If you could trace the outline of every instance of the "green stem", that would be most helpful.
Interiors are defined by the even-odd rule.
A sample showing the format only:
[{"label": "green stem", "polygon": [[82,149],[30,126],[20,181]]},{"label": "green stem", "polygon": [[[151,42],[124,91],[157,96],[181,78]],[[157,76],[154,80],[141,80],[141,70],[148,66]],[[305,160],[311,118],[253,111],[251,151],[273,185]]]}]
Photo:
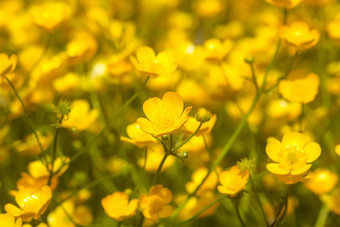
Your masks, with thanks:
[{"label": "green stem", "polygon": [[264,219],[267,227],[268,225],[269,227],[269,224],[267,220],[266,215],[264,211],[263,207],[258,194],[256,188],[256,187],[252,178],[250,174],[249,173],[249,177],[253,190],[254,194],[259,206]]},{"label": "green stem", "polygon": [[283,25],[286,25],[287,23],[288,12],[287,8],[284,8],[283,11]]},{"label": "green stem", "polygon": [[240,222],[242,227],[246,227],[246,226],[240,214],[236,201],[232,201],[232,205],[233,204],[238,218]]},{"label": "green stem", "polygon": [[34,125],[33,121],[29,118],[28,113],[28,111],[24,103],[15,87],[12,83],[8,78],[6,75],[5,78],[8,83],[14,92],[16,96],[20,102],[24,111],[25,115],[25,116],[33,131],[33,133],[36,139],[40,149],[43,155],[45,152],[45,151],[42,145]]},{"label": "green stem", "polygon": [[58,123],[54,138],[52,154],[51,170],[50,168],[49,170],[50,174],[49,176],[47,185],[49,185],[50,186],[52,178],[53,178],[54,172],[54,164],[56,156],[57,148],[58,134],[59,136],[60,129],[59,125],[61,124],[64,118],[64,116],[62,115]]},{"label": "green stem", "polygon": [[144,157],[143,170],[145,170],[147,162],[147,153],[148,149],[149,148],[145,147],[144,152]]},{"label": "green stem", "polygon": [[204,122],[200,122],[199,126],[197,128],[194,133],[187,138],[184,142],[175,148],[175,151],[177,151],[188,142],[197,134],[201,127],[203,123]]},{"label": "green stem", "polygon": [[166,152],[163,157],[159,166],[158,167],[157,171],[154,176],[152,182],[151,186],[155,185],[160,174],[164,164],[166,160],[169,155],[167,152]]},{"label": "green stem", "polygon": [[227,197],[224,195],[221,196],[216,199],[200,210],[196,213],[190,218],[179,224],[187,224],[187,223],[195,221],[200,215],[211,207],[215,204],[222,200],[223,199]]},{"label": "green stem", "polygon": [[326,226],[327,217],[328,217],[329,210],[326,204],[323,204],[319,212],[317,220],[315,224],[315,227],[322,227]]},{"label": "green stem", "polygon": [[278,211],[275,217],[274,221],[270,226],[270,227],[274,227],[279,225],[285,216],[286,214],[288,203],[288,197],[290,193],[290,187],[289,185],[287,191],[283,204],[282,202],[281,206]]},{"label": "green stem", "polygon": [[144,220],[144,216],[142,212],[141,214],[141,216],[140,220],[137,224],[138,227],[142,227],[143,225]]}]

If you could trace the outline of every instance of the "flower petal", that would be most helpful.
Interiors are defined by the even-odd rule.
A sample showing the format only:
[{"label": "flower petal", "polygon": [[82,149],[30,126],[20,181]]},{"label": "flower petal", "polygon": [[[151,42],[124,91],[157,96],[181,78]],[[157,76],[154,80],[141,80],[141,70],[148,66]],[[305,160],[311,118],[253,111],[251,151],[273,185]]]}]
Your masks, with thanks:
[{"label": "flower petal", "polygon": [[163,107],[162,100],[156,97],[152,98],[150,98],[144,102],[143,107],[143,111],[148,119],[151,121],[156,121],[159,116],[161,112]]},{"label": "flower petal", "polygon": [[304,151],[306,153],[307,157],[307,162],[309,163],[314,161],[320,156],[321,152],[321,148],[319,144],[315,142],[310,142],[312,143],[309,143],[305,146]]},{"label": "flower petal", "polygon": [[162,100],[163,104],[164,112],[170,115],[171,115],[172,118],[176,118],[180,116],[181,116],[182,112],[183,112],[184,104],[182,99],[180,95],[175,92],[166,92],[163,97]]},{"label": "flower petal", "polygon": [[266,165],[267,170],[272,173],[279,175],[285,175],[291,173],[289,172],[291,171],[280,168],[279,164],[277,163],[270,163]]},{"label": "flower petal", "polygon": [[282,148],[282,146],[281,142],[274,138],[270,138],[272,139],[268,140],[268,143],[266,147],[266,152],[270,159],[276,162],[279,162],[279,160],[278,156]]},{"label": "flower petal", "polygon": [[295,132],[291,132],[289,133],[284,135],[282,141],[283,148],[284,147],[290,147],[294,146],[299,147],[302,149],[305,145],[306,141],[304,135],[300,134],[302,133]]}]

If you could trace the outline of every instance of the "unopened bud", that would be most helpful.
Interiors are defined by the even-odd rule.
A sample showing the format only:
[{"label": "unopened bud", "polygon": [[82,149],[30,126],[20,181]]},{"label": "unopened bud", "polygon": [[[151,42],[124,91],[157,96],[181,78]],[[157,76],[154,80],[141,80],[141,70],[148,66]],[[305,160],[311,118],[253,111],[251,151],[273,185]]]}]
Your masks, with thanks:
[{"label": "unopened bud", "polygon": [[184,152],[177,152],[176,155],[177,157],[185,159],[189,157],[187,156],[189,156],[187,151],[182,151]]},{"label": "unopened bud", "polygon": [[211,113],[207,110],[204,108],[199,108],[196,114],[196,119],[198,122],[202,122],[203,123],[209,121],[211,117]]},{"label": "unopened bud", "polygon": [[164,135],[161,137],[164,142],[166,142],[170,140],[170,136],[171,135],[168,134]]},{"label": "unopened bud", "polygon": [[254,57],[250,55],[250,56],[245,57],[244,61],[248,64],[254,64],[255,60],[255,58]]}]

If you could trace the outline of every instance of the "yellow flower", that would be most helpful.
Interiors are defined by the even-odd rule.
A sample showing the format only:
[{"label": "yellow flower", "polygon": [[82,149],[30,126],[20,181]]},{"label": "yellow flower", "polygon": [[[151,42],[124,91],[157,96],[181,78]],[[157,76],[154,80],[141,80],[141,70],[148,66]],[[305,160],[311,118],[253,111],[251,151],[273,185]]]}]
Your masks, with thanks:
[{"label": "yellow flower", "polygon": [[233,42],[231,40],[227,39],[223,41],[223,42],[218,39],[210,39],[204,42],[205,58],[208,61],[221,61],[229,52],[233,46]]},{"label": "yellow flower", "polygon": [[166,92],[163,97],[162,100],[157,97],[151,98],[144,102],[143,106],[143,110],[145,114],[148,119],[144,118],[138,118],[137,121],[143,131],[157,137],[167,134],[170,134],[175,132],[189,119],[188,115],[192,107],[187,107],[183,112],[183,106],[184,106],[182,98],[177,93],[173,92]]},{"label": "yellow flower", "polygon": [[143,213],[144,217],[153,221],[157,221],[159,217],[160,218],[164,218],[168,217],[172,214],[173,208],[172,206],[168,205],[168,203],[170,203],[172,199],[172,192],[167,188],[166,188],[159,184],[160,185],[156,185],[151,188],[148,195],[142,194],[140,200],[140,205],[143,210]]},{"label": "yellow flower", "polygon": [[266,148],[266,152],[270,159],[274,161],[274,163],[270,163],[266,165],[268,171],[276,175],[279,179],[288,184],[292,184],[301,181],[312,166],[311,162],[315,161],[321,154],[321,149],[319,145],[315,142],[307,142],[307,138],[302,134],[295,132],[285,133],[281,142],[274,138],[269,138]]},{"label": "yellow flower", "polygon": [[218,0],[196,0],[193,5],[194,11],[200,16],[205,18],[209,18],[214,17],[224,11],[225,5],[224,1]]},{"label": "yellow flower", "polygon": [[340,144],[337,144],[335,147],[335,151],[338,156],[340,156]]},{"label": "yellow flower", "polygon": [[0,227],[21,227],[22,225],[22,220],[23,219],[19,218],[16,220],[14,219],[16,218],[9,213],[5,213],[7,214],[0,214]]},{"label": "yellow flower", "polygon": [[15,69],[17,62],[17,56],[14,54],[13,54],[9,57],[8,55],[4,53],[0,53],[0,78],[2,78],[7,74],[11,72]]},{"label": "yellow flower", "polygon": [[67,43],[66,50],[67,56],[68,54],[68,59],[71,63],[75,64],[90,60],[95,54],[97,50],[97,43],[95,39],[92,36],[85,32],[79,32],[74,35],[74,37],[71,41]]},{"label": "yellow flower", "polygon": [[[208,169],[204,167],[202,167],[198,169],[192,174],[192,180],[185,185],[186,189],[188,193],[192,193],[201,182],[208,172]],[[201,186],[199,190],[198,190],[196,194],[199,195],[203,194],[206,190],[207,191],[215,189],[216,185],[218,182],[218,177],[217,172],[218,174],[220,172],[220,168],[216,168],[216,171],[212,172],[209,176]]]},{"label": "yellow flower", "polygon": [[334,20],[336,21],[332,21],[327,24],[327,30],[330,37],[337,40],[340,40],[340,20]]},{"label": "yellow flower", "polygon": [[273,99],[269,104],[266,110],[266,112],[271,118],[278,119],[282,119],[293,120],[300,116],[302,109],[302,107],[300,103],[295,103],[287,102],[286,100],[282,99]]},{"label": "yellow flower", "polygon": [[124,141],[135,145],[139,147],[145,147],[153,144],[157,142],[157,140],[149,134],[141,130],[139,125],[138,123],[134,123],[129,125],[128,125],[126,131],[127,129],[127,135],[130,137],[120,137],[122,141]]},{"label": "yellow flower", "polygon": [[289,75],[287,79],[281,81],[279,85],[279,92],[283,97],[284,98],[292,102],[304,103],[308,103],[313,101],[318,93],[318,89],[320,81],[318,76],[317,75],[313,73],[305,74],[304,72],[298,71],[294,71]]},{"label": "yellow flower", "polygon": [[220,174],[219,179],[221,185],[218,186],[218,191],[223,194],[226,194],[232,196],[232,197],[237,195],[241,190],[243,190],[246,185],[248,181],[249,173],[247,170],[243,171],[242,172],[238,166],[239,165],[233,165],[230,170],[224,171]]},{"label": "yellow flower", "polygon": [[88,102],[85,100],[76,100],[70,105],[73,107],[68,117],[63,121],[61,125],[64,127],[69,128],[75,128],[80,131],[90,128],[95,122],[98,118],[99,114],[98,110],[94,109],[95,110],[90,110],[90,106]]},{"label": "yellow flower", "polygon": [[[48,177],[50,174],[50,170],[52,167],[52,163],[48,164],[48,167],[47,167],[40,161],[33,161],[28,164],[28,170],[31,176],[35,178],[37,178]],[[63,174],[66,170],[68,168],[68,164],[69,158],[67,157],[59,157],[55,159],[53,166],[53,171],[56,175],[54,176],[59,176]],[[57,173],[55,173],[59,170],[61,170]]]},{"label": "yellow flower", "polygon": [[315,45],[319,41],[320,35],[319,31],[315,29],[311,29],[305,22],[297,21],[298,22],[294,22],[288,26],[285,26],[281,29],[280,34],[282,38],[284,40],[298,49],[306,49],[310,48]]},{"label": "yellow flower", "polygon": [[53,81],[53,88],[59,93],[73,92],[75,90],[79,88],[81,84],[81,80],[79,75],[78,74],[69,72],[63,77],[57,78],[57,79]]},{"label": "yellow flower", "polygon": [[117,221],[121,221],[128,218],[133,216],[136,214],[136,210],[138,207],[138,199],[135,199],[129,200],[129,195],[123,192],[115,192],[112,194],[107,196],[101,200],[101,203],[103,207],[105,212],[108,216],[117,220]]},{"label": "yellow flower", "polygon": [[[30,155],[28,156],[38,155],[42,152],[38,143],[34,135],[35,134],[31,134],[27,136],[26,136],[23,141],[19,140],[14,142],[13,144],[17,151],[18,152],[23,155]],[[49,135],[40,135],[42,134],[38,132],[38,135],[42,146],[45,150],[48,148],[52,141],[53,136],[51,134]]]},{"label": "yellow flower", "polygon": [[38,25],[44,28],[49,31],[52,31],[63,22],[70,16],[70,10],[69,6],[62,2],[46,2],[42,4],[34,7],[33,6],[32,13],[33,21]]},{"label": "yellow flower", "polygon": [[340,188],[337,188],[336,192],[335,193],[331,195],[327,195],[327,194],[321,196],[321,200],[326,204],[329,209],[338,215],[340,215]]},{"label": "yellow flower", "polygon": [[283,8],[291,9],[295,7],[304,0],[265,0],[269,3],[275,6]]},{"label": "yellow flower", "polygon": [[327,169],[321,168],[319,168],[308,174],[308,179],[305,183],[305,186],[314,193],[318,195],[327,193],[331,191],[333,189],[336,184],[338,180],[338,174],[334,173]]},{"label": "yellow flower", "polygon": [[40,191],[34,191],[27,189],[22,189],[16,194],[15,199],[20,208],[17,207],[12,204],[5,204],[5,210],[9,213],[15,217],[21,217],[25,221],[29,221],[34,218],[35,220],[39,219],[41,215],[45,212],[50,202],[52,194],[51,188],[47,186],[43,186]]},{"label": "yellow flower", "polygon": [[176,68],[173,57],[168,53],[166,52],[161,52],[156,55],[153,49],[149,47],[145,46],[138,49],[136,54],[137,60],[135,57],[131,57],[130,59],[133,64],[138,71],[142,74],[148,76],[154,77],[154,78],[174,72]]}]

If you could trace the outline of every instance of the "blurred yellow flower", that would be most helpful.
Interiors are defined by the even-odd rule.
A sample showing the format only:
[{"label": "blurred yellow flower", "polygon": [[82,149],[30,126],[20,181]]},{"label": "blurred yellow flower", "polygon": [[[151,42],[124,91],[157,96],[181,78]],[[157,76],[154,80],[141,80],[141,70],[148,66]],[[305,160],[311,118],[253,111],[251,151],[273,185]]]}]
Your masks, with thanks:
[{"label": "blurred yellow flower", "polygon": [[292,102],[304,103],[308,103],[313,101],[318,93],[318,89],[320,81],[319,77],[315,74],[313,73],[309,73],[307,74],[303,72],[299,71],[295,71],[290,74],[289,75],[287,79],[280,81],[279,86],[279,91],[282,96],[286,99]]},{"label": "blurred yellow flower", "polygon": [[216,16],[222,12],[224,11],[225,5],[224,1],[218,0],[195,0],[193,4],[193,8],[198,15],[204,18],[210,18]]},{"label": "blurred yellow flower", "polygon": [[336,21],[332,21],[327,24],[327,30],[330,37],[337,40],[340,40],[340,20],[334,20]]},{"label": "blurred yellow flower", "polygon": [[107,196],[101,200],[101,203],[103,207],[105,212],[108,216],[117,220],[117,221],[121,221],[130,217],[134,216],[138,207],[138,199],[135,199],[129,200],[129,195],[123,192],[115,192],[112,194]]},{"label": "blurred yellow flower", "polygon": [[274,161],[274,163],[270,163],[266,166],[269,171],[277,176],[281,180],[285,183],[289,184],[293,184],[302,181],[307,172],[312,166],[311,162],[315,161],[321,154],[321,149],[318,143],[314,142],[307,142],[307,138],[303,134],[296,132],[285,133],[281,142],[276,139],[271,137],[267,141],[266,152],[269,158]]},{"label": "blurred yellow flower", "polygon": [[331,195],[326,194],[322,195],[321,196],[321,200],[326,204],[329,209],[338,215],[340,215],[340,188],[337,188],[335,193]]},{"label": "blurred yellow flower", "polygon": [[35,220],[39,219],[41,215],[45,212],[50,202],[52,195],[52,190],[48,186],[44,186],[38,191],[34,191],[26,189],[19,190],[15,197],[16,202],[19,206],[19,208],[9,203],[5,205],[5,210],[9,213],[16,217],[21,217],[25,221],[29,221],[34,218]]},{"label": "blurred yellow flower", "polygon": [[227,39],[223,41],[222,41],[218,39],[209,39],[204,42],[204,47],[205,59],[208,61],[221,61],[229,52],[233,46],[233,42],[231,40]]},{"label": "blurred yellow flower", "polygon": [[17,56],[14,54],[13,54],[9,57],[8,55],[4,53],[0,53],[0,79],[1,79],[7,74],[11,72],[15,69],[17,62]]},{"label": "blurred yellow flower", "polygon": [[293,120],[300,116],[302,109],[302,107],[300,103],[295,103],[289,102],[283,99],[275,99],[271,101],[270,102],[266,108],[266,112],[271,118],[278,119],[282,119]]},{"label": "blurred yellow flower", "polygon": [[161,52],[156,55],[153,49],[149,47],[145,46],[143,46],[137,50],[136,55],[137,59],[131,55],[130,59],[135,68],[142,74],[148,76],[150,76],[154,78],[174,72],[176,68],[173,57],[169,53],[165,52]]},{"label": "blurred yellow flower", "polygon": [[7,214],[0,214],[0,227],[22,227],[22,220],[23,219],[19,218],[16,220],[14,219],[16,218],[9,213],[5,213]]},{"label": "blurred yellow flower", "polygon": [[32,17],[34,22],[38,25],[44,28],[49,31],[52,31],[57,27],[69,17],[71,12],[69,6],[62,2],[44,2],[43,4],[37,5],[33,7],[32,12]]},{"label": "blurred yellow flower", "polygon": [[69,62],[73,64],[76,64],[90,60],[95,54],[97,50],[97,43],[95,39],[89,34],[85,32],[77,32],[71,41],[67,43],[66,50],[66,54],[67,52]]},{"label": "blurred yellow flower", "polygon": [[153,144],[157,142],[157,140],[149,134],[141,130],[141,129],[138,123],[134,123],[129,125],[128,125],[126,130],[129,137],[127,137],[121,136],[120,138],[122,141],[130,143],[135,145],[139,147],[145,147]]},{"label": "blurred yellow flower", "polygon": [[219,180],[221,184],[217,188],[220,193],[225,194],[232,196],[232,197],[237,195],[241,190],[243,190],[246,185],[248,181],[249,176],[249,172],[247,170],[243,171],[242,172],[238,166],[239,165],[234,165],[228,170],[222,172],[219,177]]},{"label": "blurred yellow flower", "polygon": [[290,26],[285,26],[281,29],[280,34],[283,40],[284,40],[295,47],[299,50],[303,49],[307,49],[313,47],[319,41],[320,35],[319,31],[315,29],[311,29],[308,25],[307,23],[300,21],[296,21],[289,25]]},{"label": "blurred yellow flower", "polygon": [[291,9],[295,7],[303,1],[304,0],[265,0],[269,3],[275,6],[283,8]]},{"label": "blurred yellow flower", "polygon": [[[203,167],[196,169],[192,175],[191,179],[193,179],[190,182],[186,183],[185,187],[188,193],[192,193],[201,182],[208,172],[208,169],[204,167]],[[218,182],[218,174],[220,171],[220,167],[216,168],[216,171],[213,171],[201,186],[197,192],[196,195],[200,195],[207,191],[215,189],[216,185]]]},{"label": "blurred yellow flower", "polygon": [[80,87],[81,83],[81,80],[79,75],[75,73],[70,72],[65,75],[65,76],[57,78],[57,79],[53,81],[53,88],[59,93],[63,93],[72,92]]},{"label": "blurred yellow flower", "polygon": [[338,156],[340,156],[340,144],[337,144],[335,147],[335,151]]},{"label": "blurred yellow flower", "polygon": [[327,169],[322,168],[318,168],[312,172],[308,174],[307,179],[309,180],[305,181],[305,186],[314,193],[318,195],[327,193],[331,191],[335,186],[338,181],[338,174],[334,173]]},{"label": "blurred yellow flower", "polygon": [[[28,134],[23,140],[19,140],[14,142],[13,145],[16,149],[16,151],[23,155],[33,156],[34,155],[38,155],[42,152],[38,143],[34,135],[35,134]],[[41,133],[37,132],[40,142],[42,146],[45,150],[49,147],[52,141],[53,137],[51,134],[47,135],[42,135]]]},{"label": "blurred yellow flower", "polygon": [[172,206],[168,205],[171,202],[172,198],[172,193],[168,188],[161,186],[163,185],[158,184],[158,185],[153,186],[150,190],[148,195],[142,194],[140,200],[140,207],[143,209],[143,213],[144,217],[153,221],[157,221],[159,217],[160,218],[166,218],[170,216],[172,214],[173,208]]},{"label": "blurred yellow flower", "polygon": [[157,97],[151,98],[144,102],[143,106],[143,110],[145,114],[148,119],[144,118],[138,118],[137,121],[143,131],[157,137],[167,134],[175,133],[184,123],[188,121],[189,117],[188,115],[192,107],[188,107],[183,111],[184,104],[181,96],[174,92],[166,92],[163,97],[162,100]]},{"label": "blurred yellow flower", "polygon": [[99,111],[95,109],[91,110],[90,111],[90,106],[88,102],[85,100],[76,100],[71,103],[72,109],[68,117],[64,119],[61,125],[62,127],[71,128],[75,128],[80,131],[90,128],[96,121],[99,115]]}]

